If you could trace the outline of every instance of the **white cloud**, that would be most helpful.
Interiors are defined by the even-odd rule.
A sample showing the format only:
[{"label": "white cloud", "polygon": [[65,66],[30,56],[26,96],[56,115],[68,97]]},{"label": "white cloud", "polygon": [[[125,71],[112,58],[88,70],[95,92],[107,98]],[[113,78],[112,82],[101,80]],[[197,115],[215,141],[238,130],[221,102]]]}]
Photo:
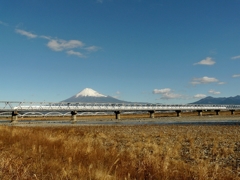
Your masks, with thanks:
[{"label": "white cloud", "polygon": [[226,82],[218,82],[219,86],[220,85],[226,84]]},{"label": "white cloud", "polygon": [[[86,57],[83,53],[76,51],[75,51],[72,49],[78,48],[82,48],[80,49],[86,53],[84,54],[88,54],[97,51],[102,48],[92,45],[94,46],[91,46],[85,47],[85,44],[82,42],[78,40],[72,40],[54,39],[52,37],[43,35],[37,35],[27,31],[19,29],[15,29],[15,32],[21,35],[25,36],[29,38],[38,38],[45,39],[48,41],[47,46],[48,47],[52,50],[55,51],[65,51],[68,55],[72,55],[77,56],[81,58],[86,58]],[[0,20],[0,24],[2,23]]]},{"label": "white cloud", "polygon": [[207,97],[205,94],[197,94],[192,97],[199,99]]},{"label": "white cloud", "polygon": [[175,99],[182,98],[183,96],[179,94],[174,94],[172,90],[169,88],[166,88],[162,89],[155,89],[153,90],[153,94],[161,94],[161,98],[159,99]]},{"label": "white cloud", "polygon": [[236,78],[240,77],[240,74],[236,74],[231,77]]},{"label": "white cloud", "polygon": [[15,29],[15,32],[22,35],[27,36],[29,38],[37,38],[38,36],[30,32],[25,31],[20,29]]},{"label": "white cloud", "polygon": [[171,89],[170,88],[166,88],[164,89],[154,89],[153,92],[155,94],[161,94],[170,93],[171,91]]},{"label": "white cloud", "polygon": [[47,39],[47,40],[51,40],[52,38],[48,36],[42,35],[41,34],[40,38]]},{"label": "white cloud", "polygon": [[205,84],[217,82],[220,81],[218,79],[211,77],[203,76],[205,77],[199,78],[193,78],[192,82],[190,83],[194,85],[201,84]]},{"label": "white cloud", "polygon": [[114,94],[116,95],[111,96],[118,99],[121,98],[121,93],[122,92],[118,91]]},{"label": "white cloud", "polygon": [[99,50],[100,49],[102,48],[95,46],[91,46],[84,48],[84,49],[90,52],[94,52]]},{"label": "white cloud", "polygon": [[215,61],[210,57],[206,57],[208,58],[201,60],[200,62],[193,64],[196,65],[214,65],[215,63]]},{"label": "white cloud", "polygon": [[8,26],[8,24],[4,22],[0,21],[0,25]]},{"label": "white cloud", "polygon": [[183,96],[179,94],[169,93],[165,93],[167,94],[162,94],[161,100],[162,99],[178,99],[183,97]]},{"label": "white cloud", "polygon": [[240,55],[236,56],[235,56],[230,59],[236,60],[234,59],[240,59]]},{"label": "white cloud", "polygon": [[81,58],[85,58],[85,57],[82,53],[71,50],[70,50],[66,52],[68,55],[73,55],[77,56]]},{"label": "white cloud", "polygon": [[59,39],[60,40],[55,40],[53,39],[49,41],[47,45],[49,48],[55,51],[62,51],[67,49],[71,49],[79,47],[83,47],[84,45],[85,44],[80,41],[76,40],[71,40],[67,41]]},{"label": "white cloud", "polygon": [[217,91],[210,89],[212,90],[207,91],[211,94],[215,94],[213,95],[221,94],[221,92]]}]

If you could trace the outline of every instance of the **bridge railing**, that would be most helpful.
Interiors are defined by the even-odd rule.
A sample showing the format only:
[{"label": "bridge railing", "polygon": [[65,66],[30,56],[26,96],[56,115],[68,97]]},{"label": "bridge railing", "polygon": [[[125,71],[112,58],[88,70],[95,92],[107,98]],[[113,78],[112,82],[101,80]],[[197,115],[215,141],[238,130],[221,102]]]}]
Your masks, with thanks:
[{"label": "bridge railing", "polygon": [[148,103],[144,104],[140,103],[139,104],[135,103],[93,103],[71,102],[27,102],[5,101],[0,101],[0,111],[4,112],[9,111],[74,111],[72,110],[79,111],[134,111],[138,111],[138,110],[142,111],[147,110],[145,111],[154,110],[160,110],[158,111],[165,110],[232,110],[230,109],[236,110],[240,109],[240,105],[228,105],[206,104],[154,104]]}]

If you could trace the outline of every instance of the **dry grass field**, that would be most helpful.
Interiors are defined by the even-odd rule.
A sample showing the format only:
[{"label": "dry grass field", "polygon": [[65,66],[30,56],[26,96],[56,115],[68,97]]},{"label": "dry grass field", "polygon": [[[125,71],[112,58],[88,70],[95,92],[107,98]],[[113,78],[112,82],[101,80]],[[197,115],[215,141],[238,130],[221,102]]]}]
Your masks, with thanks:
[{"label": "dry grass field", "polygon": [[133,179],[197,179],[201,180],[212,179],[222,180],[233,179],[240,179],[240,126],[193,126],[167,125],[165,126],[83,126],[61,127],[32,127],[0,126],[0,179],[6,180],[13,179],[84,179],[105,179],[107,180],[124,179],[128,180]]}]

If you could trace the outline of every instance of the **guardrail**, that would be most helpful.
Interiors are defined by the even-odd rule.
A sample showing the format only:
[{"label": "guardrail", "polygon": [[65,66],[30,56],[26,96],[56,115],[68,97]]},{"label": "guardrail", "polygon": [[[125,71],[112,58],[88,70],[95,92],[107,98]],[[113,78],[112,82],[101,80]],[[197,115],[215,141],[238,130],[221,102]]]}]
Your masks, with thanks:
[{"label": "guardrail", "polygon": [[156,111],[174,110],[172,111],[179,110],[236,110],[240,109],[240,105],[227,105],[205,104],[172,104],[167,105],[163,104],[140,104],[127,103],[129,104],[121,103],[84,103],[78,102],[80,103],[64,102],[24,102],[4,101],[0,101],[0,111],[5,111],[3,112],[12,111],[29,111],[27,112],[36,111],[90,111],[88,112],[97,111],[146,111],[144,110],[149,111],[153,110]]},{"label": "guardrail", "polygon": [[121,103],[89,103],[73,102],[75,103],[69,102],[59,102],[55,103],[51,102],[22,102],[4,101],[0,101],[0,113],[11,112],[12,118],[12,123],[16,123],[18,118],[16,118],[20,115],[20,111],[26,115],[31,115],[31,111],[33,113],[43,115],[39,112],[44,112],[50,114],[56,112],[71,112],[71,119],[72,123],[75,123],[79,112],[114,112],[116,119],[120,119],[121,112],[128,111],[148,111],[150,115],[150,118],[154,118],[154,113],[157,111],[175,111],[180,118],[182,111],[198,111],[198,115],[202,117],[202,112],[205,110],[214,110],[218,116],[221,110],[230,110],[233,116],[235,110],[240,110],[240,105],[226,105],[206,104],[208,105],[202,104],[186,104],[182,105],[176,104],[170,105],[156,104],[152,104],[148,103],[146,104],[138,103],[140,104],[128,103],[129,104]]}]

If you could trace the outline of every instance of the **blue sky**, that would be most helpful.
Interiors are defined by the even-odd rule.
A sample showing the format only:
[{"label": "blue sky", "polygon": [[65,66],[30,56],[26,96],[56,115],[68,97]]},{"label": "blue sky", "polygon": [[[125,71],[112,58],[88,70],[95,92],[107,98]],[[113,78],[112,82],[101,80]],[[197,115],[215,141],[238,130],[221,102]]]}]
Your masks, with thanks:
[{"label": "blue sky", "polygon": [[0,101],[60,101],[68,98],[85,88],[91,88],[103,94],[112,96],[122,100],[138,102],[146,102],[172,104],[183,104],[196,101],[206,96],[225,97],[240,95],[240,0],[187,0],[183,1],[175,0],[75,0],[68,1],[64,0],[25,0],[17,1],[1,0],[0,5],[0,88]]}]

